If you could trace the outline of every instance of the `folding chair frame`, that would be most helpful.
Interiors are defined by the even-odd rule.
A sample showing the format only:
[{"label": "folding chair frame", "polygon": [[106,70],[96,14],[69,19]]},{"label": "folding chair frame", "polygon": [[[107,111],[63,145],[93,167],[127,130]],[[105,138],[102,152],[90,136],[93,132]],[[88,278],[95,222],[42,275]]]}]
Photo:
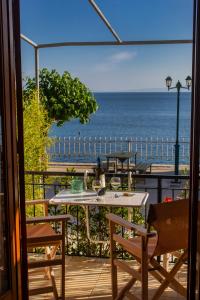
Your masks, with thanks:
[{"label": "folding chair frame", "polygon": [[[188,253],[186,249],[180,255],[172,269],[169,272],[161,266],[157,260],[154,256],[150,256],[148,252],[148,245],[149,239],[157,236],[156,232],[149,232],[149,230],[137,225],[131,223],[125,220],[120,217],[113,214],[108,214],[107,217],[109,221],[110,235],[110,243],[111,265],[112,294],[112,300],[121,300],[126,296],[131,299],[136,300],[140,299],[128,291],[131,289],[131,288],[135,283],[138,279],[141,283],[141,299],[148,300],[148,271],[156,279],[157,279],[160,285],[153,296],[152,300],[159,299],[165,290],[168,286],[186,298],[187,291],[174,277],[180,269],[183,264],[187,259]],[[131,243],[116,233],[116,227],[119,225],[129,230],[134,231],[137,235],[141,237],[141,242],[139,247],[141,251],[139,255],[135,255],[134,255]],[[121,261],[116,258],[116,243],[119,243],[122,247],[124,246],[127,252],[131,254],[136,260],[140,264],[140,268],[136,270],[130,267],[125,261]],[[117,267],[133,276],[124,287],[118,292],[117,277]],[[137,248],[136,250],[136,254],[137,254]]]},{"label": "folding chair frame", "polygon": [[[38,294],[48,293],[52,292],[56,300],[62,299],[63,300],[65,299],[65,228],[66,222],[73,218],[69,215],[59,215],[57,216],[50,216],[27,218],[26,223],[28,225],[33,224],[37,225],[38,224],[46,224],[52,222],[61,223],[61,233],[56,233],[52,235],[48,236],[40,237],[42,236],[27,237],[27,247],[32,249],[39,247],[45,248],[45,259],[37,261],[29,262],[27,268],[32,269],[44,267],[45,269],[45,274],[47,278],[51,280],[52,285],[39,288],[35,288],[28,291],[30,296]],[[53,268],[52,270],[52,266],[58,266],[59,264],[61,267],[61,295],[59,298],[55,279]],[[26,204],[29,205],[44,204],[46,216],[48,212],[48,200],[34,200],[32,201],[27,201]],[[61,248],[61,258],[56,258],[56,252],[59,247]],[[52,249],[49,248],[52,246]]]}]

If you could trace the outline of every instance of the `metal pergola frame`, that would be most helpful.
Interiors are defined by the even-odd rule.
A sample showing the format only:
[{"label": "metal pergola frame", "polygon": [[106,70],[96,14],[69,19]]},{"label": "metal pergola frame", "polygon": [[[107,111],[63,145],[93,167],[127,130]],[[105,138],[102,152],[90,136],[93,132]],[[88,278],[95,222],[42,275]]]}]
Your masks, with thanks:
[{"label": "metal pergola frame", "polygon": [[144,45],[142,46],[151,45],[162,45],[185,44],[192,44],[194,40],[190,39],[183,39],[161,40],[133,40],[123,41],[119,36],[116,31],[115,31],[106,17],[102,11],[96,3],[95,0],[88,0],[89,4],[90,4],[101,19],[108,29],[112,34],[115,40],[113,41],[95,41],[75,42],[71,42],[67,41],[54,43],[48,43],[38,44],[26,36],[22,34],[21,35],[21,39],[28,43],[30,45],[34,48],[35,56],[35,71],[36,85],[38,96],[38,100],[39,98],[39,50],[41,49],[48,48],[57,47],[86,46],[139,46]]}]

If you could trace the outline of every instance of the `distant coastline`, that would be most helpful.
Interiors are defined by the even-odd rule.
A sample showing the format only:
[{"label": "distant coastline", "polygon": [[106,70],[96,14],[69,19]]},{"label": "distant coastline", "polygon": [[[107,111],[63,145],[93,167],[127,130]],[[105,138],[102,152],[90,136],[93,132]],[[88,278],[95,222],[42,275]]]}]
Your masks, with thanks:
[{"label": "distant coastline", "polygon": [[[118,91],[92,91],[93,94],[98,93],[109,93],[107,94],[112,93],[169,93],[169,92],[165,90],[167,89],[162,89],[163,88],[159,89],[144,89],[134,90]],[[184,90],[186,91],[181,91],[181,94],[187,94],[187,93],[191,94],[191,91],[190,91]],[[174,93],[174,94],[177,93],[174,89],[173,91],[170,91],[170,93]]]}]

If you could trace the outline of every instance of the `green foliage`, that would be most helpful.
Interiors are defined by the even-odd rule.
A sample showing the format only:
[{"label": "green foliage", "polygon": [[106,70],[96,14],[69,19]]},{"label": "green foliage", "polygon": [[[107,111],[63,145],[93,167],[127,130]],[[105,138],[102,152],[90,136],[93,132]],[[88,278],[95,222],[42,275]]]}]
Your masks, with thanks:
[{"label": "green foliage", "polygon": [[[90,242],[87,237],[85,221],[85,212],[82,206],[70,206],[68,209],[68,213],[72,215],[74,219],[73,223],[70,227],[68,233],[68,249],[67,253],[71,255],[95,256],[100,257],[109,257],[109,242],[104,245],[93,243]],[[108,221],[106,218],[107,213],[111,212],[120,216],[125,219],[128,219],[128,208],[114,208],[116,207],[109,208],[97,206],[90,206],[89,210],[90,218],[90,230],[91,238],[95,240],[99,240],[109,241],[109,226]],[[139,209],[132,209],[132,221],[135,223],[143,224],[144,220]],[[117,233],[119,233],[126,238],[130,237],[130,231],[125,230],[120,227],[117,227]],[[129,258],[129,255],[125,254],[122,250],[120,246],[117,246],[116,254],[120,257],[124,257]],[[56,213],[65,213],[66,209],[63,205]]]},{"label": "green foliage", "polygon": [[47,113],[43,106],[39,104],[35,93],[29,94],[29,101],[24,101],[24,142],[25,162],[25,166],[26,170],[34,170],[41,171],[46,169],[48,161],[48,157],[46,151],[46,146],[50,145],[51,140],[48,136],[48,132],[51,125],[47,117]]},{"label": "green foliage", "polygon": [[[87,123],[89,120],[90,114],[94,113],[98,108],[97,103],[93,95],[87,87],[77,78],[72,78],[69,72],[65,71],[62,76],[55,70],[50,71],[45,68],[40,71],[39,79],[40,87],[41,100],[48,113],[49,118],[53,121],[56,121],[58,126],[61,126],[64,122],[75,118],[79,119],[82,124]],[[35,79],[29,78],[26,83],[24,92],[25,96],[35,89]]]},{"label": "green foliage", "polygon": [[[48,119],[47,113],[43,106],[44,105],[39,104],[35,93],[33,92],[28,95],[24,96],[24,150],[25,170],[33,170],[42,171],[46,170],[48,162],[48,156],[46,151],[46,147],[52,142],[48,136],[48,132],[51,125]],[[30,187],[26,189],[26,199],[32,199],[32,192]],[[33,179],[31,177],[30,175],[26,177],[26,184]]]}]

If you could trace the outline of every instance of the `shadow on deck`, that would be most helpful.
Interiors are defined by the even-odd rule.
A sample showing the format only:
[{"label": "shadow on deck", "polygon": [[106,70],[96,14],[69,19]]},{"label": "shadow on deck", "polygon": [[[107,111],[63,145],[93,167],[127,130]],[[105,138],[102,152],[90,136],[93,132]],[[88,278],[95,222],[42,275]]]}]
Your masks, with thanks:
[{"label": "shadow on deck", "polygon": [[[66,257],[66,300],[86,300],[84,299],[97,300],[99,299],[104,300],[111,300],[111,285],[110,266],[109,259],[92,258],[80,257]],[[40,271],[36,272],[31,272],[29,276],[30,280],[30,288],[37,287],[42,287],[49,282],[44,279],[44,273]],[[173,289],[168,288],[160,299],[165,300],[180,300],[184,298],[172,290]],[[187,267],[185,264],[181,269],[177,276],[179,282],[186,286],[187,274]],[[149,293],[150,299],[154,292],[158,286],[158,283],[153,277],[149,276]],[[51,293],[44,295],[39,295],[30,297],[30,300],[50,300],[54,299]],[[123,272],[119,273],[118,281],[119,287],[124,285],[129,277],[128,275]],[[58,287],[60,282],[60,271],[59,267],[54,268]],[[140,294],[140,285],[138,281],[134,287],[133,289],[138,297]],[[132,261],[131,263],[136,263]]]}]

